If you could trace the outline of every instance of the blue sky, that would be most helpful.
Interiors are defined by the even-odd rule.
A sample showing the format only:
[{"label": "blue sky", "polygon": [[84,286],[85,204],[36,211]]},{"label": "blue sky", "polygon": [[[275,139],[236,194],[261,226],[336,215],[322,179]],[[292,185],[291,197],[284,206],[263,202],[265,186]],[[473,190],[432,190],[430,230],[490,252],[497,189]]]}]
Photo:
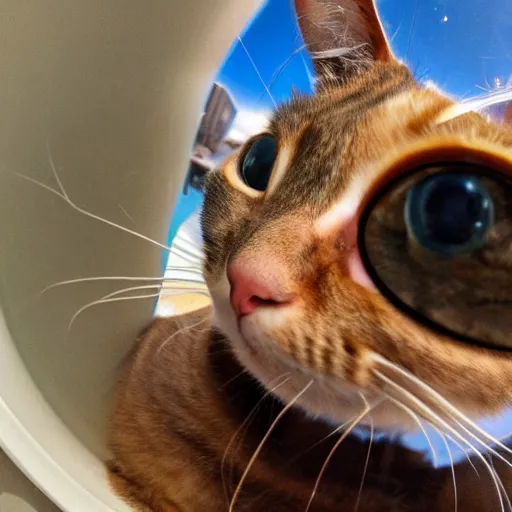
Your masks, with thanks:
[{"label": "blue sky", "polygon": [[[379,0],[377,5],[396,54],[407,62],[419,77],[432,79],[443,89],[456,96],[477,95],[483,92],[478,86],[492,85],[497,77],[504,84],[512,73],[512,2],[504,0]],[[303,91],[309,91],[309,83],[303,57],[300,53],[293,55],[303,44],[297,29],[291,0],[268,0],[241,38],[266,85],[270,83],[277,70],[282,69],[280,76],[270,85],[272,94],[277,102],[289,97],[292,85]],[[238,106],[244,109],[270,110],[272,103],[265,90],[246,53],[239,43],[235,44],[219,72],[218,78],[232,93]]]}]

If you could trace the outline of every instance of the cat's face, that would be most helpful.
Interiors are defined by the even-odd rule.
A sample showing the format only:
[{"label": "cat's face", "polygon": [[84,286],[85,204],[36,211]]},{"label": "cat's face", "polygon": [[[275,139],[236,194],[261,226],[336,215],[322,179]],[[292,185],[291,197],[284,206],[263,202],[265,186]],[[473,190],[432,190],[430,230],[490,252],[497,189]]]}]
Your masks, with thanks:
[{"label": "cat's face", "polygon": [[[360,413],[366,402],[379,403],[372,412],[372,420],[377,427],[405,429],[416,422],[404,406],[427,419],[432,412],[446,419],[445,410],[430,392],[391,366],[398,367],[440,393],[461,411],[473,417],[500,411],[512,401],[512,352],[481,348],[445,336],[402,313],[375,288],[363,265],[358,237],[362,213],[368,197],[392,174],[404,173],[415,159],[424,164],[435,155],[498,154],[501,162],[512,167],[512,134],[504,128],[493,126],[475,114],[458,115],[450,99],[416,84],[407,69],[393,59],[370,2],[343,2],[344,10],[333,10],[333,1],[296,1],[306,41],[317,53],[316,68],[324,82],[315,96],[296,98],[276,110],[265,135],[251,140],[207,180],[203,220],[206,259],[205,277],[213,299],[216,326],[227,335],[241,363],[268,388],[286,380],[273,391],[287,402],[313,381],[298,403],[313,415],[323,415],[341,423]],[[446,277],[469,271],[467,267],[440,262],[426,257],[404,227],[405,181],[379,203],[367,223],[366,246],[375,248],[374,255],[393,289],[402,290],[404,300],[419,309],[423,303],[440,305],[434,312],[462,332],[470,315],[463,307],[448,308],[445,303],[456,304],[462,293]],[[328,44],[335,45],[320,29],[323,21],[331,25],[353,22],[352,38],[352,44],[363,40],[366,50],[351,63],[345,56],[333,59]],[[509,224],[504,226],[509,242],[488,253],[488,259],[501,258],[500,271],[489,276],[494,291],[504,279],[503,259],[510,270],[512,258]],[[508,333],[499,322],[503,308],[489,320],[496,328],[489,336],[498,343],[507,342]],[[503,216],[510,214],[511,188],[499,191]],[[512,300],[510,280],[500,288],[504,304]],[[426,411],[415,401],[418,397],[430,410]],[[354,69],[364,63],[364,70]]]}]

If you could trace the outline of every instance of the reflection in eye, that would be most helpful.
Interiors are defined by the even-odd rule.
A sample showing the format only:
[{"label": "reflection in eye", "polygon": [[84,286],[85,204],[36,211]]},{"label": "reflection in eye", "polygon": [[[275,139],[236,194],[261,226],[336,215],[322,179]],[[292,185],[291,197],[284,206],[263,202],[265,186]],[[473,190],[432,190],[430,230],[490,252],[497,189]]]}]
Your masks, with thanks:
[{"label": "reflection in eye", "polygon": [[421,246],[441,255],[451,255],[469,253],[484,246],[486,242],[486,235],[494,220],[493,200],[481,179],[475,176],[453,173],[445,173],[441,172],[424,178],[410,188],[407,194],[405,209],[405,219],[409,232]]},{"label": "reflection in eye", "polygon": [[493,347],[512,350],[512,235],[512,181],[509,175],[482,166],[454,163],[419,168],[404,174],[387,185],[370,201],[361,217],[359,242],[362,256],[368,272],[381,292],[395,305],[418,322],[457,339]]}]

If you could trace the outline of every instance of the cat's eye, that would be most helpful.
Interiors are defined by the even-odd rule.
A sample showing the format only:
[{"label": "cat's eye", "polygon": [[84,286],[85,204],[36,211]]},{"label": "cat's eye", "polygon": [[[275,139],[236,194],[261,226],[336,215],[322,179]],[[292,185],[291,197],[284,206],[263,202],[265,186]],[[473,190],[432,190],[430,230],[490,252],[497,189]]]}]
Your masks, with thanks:
[{"label": "cat's eye", "polygon": [[447,172],[442,172],[425,177],[410,187],[407,193],[404,211],[405,220],[409,234],[423,248],[439,255],[452,256],[472,253],[485,245],[488,232],[494,222],[494,201],[483,180],[478,176]]},{"label": "cat's eye", "polygon": [[250,141],[241,157],[239,164],[239,173],[245,184],[251,188],[260,191],[265,191],[267,187],[277,155],[278,148],[276,139],[272,135],[264,134],[255,138]]},{"label": "cat's eye", "polygon": [[510,174],[480,165],[450,162],[420,167],[404,174],[385,185],[367,204],[361,216],[359,243],[365,267],[376,285],[391,302],[416,320],[443,333],[464,341],[512,350],[512,181]]}]

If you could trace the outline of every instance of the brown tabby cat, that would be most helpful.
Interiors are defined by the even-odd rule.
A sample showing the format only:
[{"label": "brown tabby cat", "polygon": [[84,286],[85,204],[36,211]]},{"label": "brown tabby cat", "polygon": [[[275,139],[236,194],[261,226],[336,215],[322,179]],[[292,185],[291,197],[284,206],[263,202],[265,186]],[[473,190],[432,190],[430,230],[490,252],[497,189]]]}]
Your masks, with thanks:
[{"label": "brown tabby cat", "polygon": [[[205,254],[204,274],[213,300],[213,308],[177,318],[157,319],[143,334],[119,388],[110,431],[110,480],[115,490],[137,510],[157,512],[283,511],[320,512],[491,511],[512,510],[508,496],[512,494],[511,451],[470,421],[500,411],[512,402],[512,286],[512,187],[506,177],[512,173],[512,133],[462,109],[440,93],[420,86],[393,56],[371,0],[295,0],[298,18],[317,73],[317,91],[313,97],[296,97],[276,110],[267,132],[255,138],[208,178],[202,222]],[[476,230],[460,243],[461,226],[449,232],[458,239],[450,245],[448,220],[425,231],[416,219],[415,201],[437,186],[457,186],[461,164],[465,171],[486,174],[480,182],[467,177],[464,195],[489,182],[488,191],[478,196]],[[393,434],[417,428],[425,421],[468,452],[468,460],[452,467],[435,468],[424,456],[387,439],[372,442],[351,434],[356,425],[366,431]],[[441,176],[451,161],[456,168],[445,183],[422,181],[416,176]],[[411,200],[407,191],[421,182]],[[423,211],[435,217],[443,208]]]}]

